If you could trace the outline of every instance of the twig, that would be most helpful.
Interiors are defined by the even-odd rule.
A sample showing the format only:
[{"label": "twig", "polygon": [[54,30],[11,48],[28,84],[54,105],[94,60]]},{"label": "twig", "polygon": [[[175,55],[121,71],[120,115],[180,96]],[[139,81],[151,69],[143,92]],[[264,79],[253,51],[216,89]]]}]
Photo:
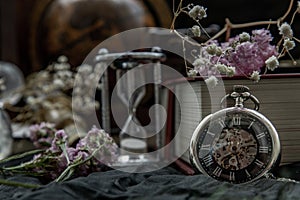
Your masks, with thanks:
[{"label": "twig", "polygon": [[23,183],[19,182],[11,181],[4,179],[0,179],[0,184],[6,185],[9,186],[17,187],[32,188],[30,189],[34,188],[38,188],[42,186],[41,185],[35,184]]}]

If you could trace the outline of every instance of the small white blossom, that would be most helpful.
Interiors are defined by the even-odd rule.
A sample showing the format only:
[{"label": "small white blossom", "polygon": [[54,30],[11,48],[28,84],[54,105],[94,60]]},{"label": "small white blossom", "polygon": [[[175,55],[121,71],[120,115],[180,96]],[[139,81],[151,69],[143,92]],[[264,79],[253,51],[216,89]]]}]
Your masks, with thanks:
[{"label": "small white blossom", "polygon": [[187,75],[190,77],[196,76],[197,75],[197,71],[194,69],[192,69],[188,71]]},{"label": "small white blossom", "polygon": [[235,74],[235,67],[229,66],[227,68],[226,75],[230,77],[233,77]]},{"label": "small white blossom", "polygon": [[205,65],[205,61],[201,58],[197,58],[193,63],[194,66],[196,67],[200,67],[204,65]]},{"label": "small white blossom", "polygon": [[221,64],[219,63],[215,65],[215,66],[220,73],[222,74],[226,74],[227,72],[227,66],[225,64]]},{"label": "small white blossom", "polygon": [[60,63],[64,63],[68,62],[68,58],[66,56],[62,55],[58,57],[57,61]]},{"label": "small white blossom", "polygon": [[201,35],[201,31],[199,26],[198,25],[194,25],[191,30],[192,30],[193,35],[197,37],[200,37]]},{"label": "small white blossom", "polygon": [[195,20],[200,19],[200,20],[207,17],[206,10],[207,9],[202,6],[197,5],[193,7],[189,12],[189,16],[193,18]]},{"label": "small white blossom", "polygon": [[250,37],[249,33],[244,32],[239,35],[240,41],[241,42],[243,42],[250,41]]},{"label": "small white blossom", "polygon": [[291,27],[288,23],[286,23],[286,22],[282,24],[279,28],[279,34],[283,35],[283,36],[291,39],[292,37],[293,39],[293,31]]},{"label": "small white blossom", "polygon": [[283,45],[285,49],[286,48],[288,50],[292,50],[295,46],[295,42],[294,41],[289,39],[290,38],[286,38],[284,41]]},{"label": "small white blossom", "polygon": [[53,80],[53,85],[58,88],[63,88],[65,85],[65,83],[60,79],[57,78]]},{"label": "small white blossom", "polygon": [[218,79],[214,76],[210,76],[209,78],[205,79],[205,84],[206,82],[207,86],[212,88],[216,86],[218,83]]},{"label": "small white blossom", "polygon": [[219,47],[215,44],[211,44],[207,46],[206,51],[211,55],[215,55],[219,54],[220,49],[222,53],[222,51],[220,47]]},{"label": "small white blossom", "polygon": [[258,82],[260,79],[260,75],[258,71],[253,71],[250,77],[250,79],[256,82]]},{"label": "small white blossom", "polygon": [[279,63],[277,57],[273,55],[274,56],[269,57],[265,62],[267,69],[272,70],[270,71],[274,71],[279,65]]}]

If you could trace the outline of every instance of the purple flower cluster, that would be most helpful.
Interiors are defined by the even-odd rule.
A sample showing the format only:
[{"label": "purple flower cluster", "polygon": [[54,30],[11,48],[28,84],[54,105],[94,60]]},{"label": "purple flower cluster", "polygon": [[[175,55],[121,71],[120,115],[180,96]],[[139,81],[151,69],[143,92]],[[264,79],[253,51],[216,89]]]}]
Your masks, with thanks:
[{"label": "purple flower cluster", "polygon": [[[41,139],[46,138],[48,139],[46,144],[51,144],[45,151],[33,157],[33,162],[32,170],[36,173],[46,175],[48,180],[53,180],[60,176],[69,166],[76,165],[73,176],[84,176],[96,171],[100,171],[108,165],[116,160],[118,155],[118,149],[116,144],[110,136],[103,130],[93,127],[87,134],[87,135],[79,140],[75,147],[70,147],[68,144],[68,137],[64,130],[59,130],[54,132],[45,132],[49,127],[54,128],[49,124],[43,123],[39,125],[34,125],[30,128],[33,142],[39,144]],[[47,138],[46,134],[46,133],[50,133]],[[39,136],[43,133],[41,137]]]},{"label": "purple flower cluster", "polygon": [[275,45],[271,45],[270,43],[273,39],[271,35],[269,30],[263,29],[253,30],[252,33],[251,40],[249,41],[241,42],[240,36],[235,37],[228,43],[223,45],[223,50],[227,49],[229,53],[225,54],[224,58],[228,61],[227,65],[234,66],[236,69],[236,75],[247,75],[247,76],[251,75],[254,70],[260,72],[262,67],[265,65],[265,62],[269,57],[278,55]]},{"label": "purple flower cluster", "polygon": [[[250,76],[254,71],[260,72],[265,65],[265,61],[269,58],[273,56],[277,56],[278,52],[275,46],[271,44],[272,38],[270,31],[265,29],[260,29],[256,30],[252,30],[252,36],[245,32],[235,37],[229,39],[228,42],[220,43],[214,41],[209,44],[203,48],[201,52],[193,64],[196,70],[200,75],[205,76],[209,76],[221,74],[231,75],[239,75]],[[220,68],[220,64],[224,64],[222,68]]]},{"label": "purple flower cluster", "polygon": [[56,131],[55,124],[43,122],[41,124],[37,124],[30,126],[29,130],[30,132],[30,138],[36,148],[40,148],[41,149],[50,147]]}]

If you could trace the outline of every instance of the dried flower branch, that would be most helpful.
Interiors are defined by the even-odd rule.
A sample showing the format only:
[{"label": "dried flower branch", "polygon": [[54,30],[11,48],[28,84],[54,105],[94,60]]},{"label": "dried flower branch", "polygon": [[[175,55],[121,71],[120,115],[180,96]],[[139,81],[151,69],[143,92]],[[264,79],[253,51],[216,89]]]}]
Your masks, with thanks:
[{"label": "dried flower branch", "polygon": [[[117,145],[109,135],[103,130],[93,127],[84,137],[79,140],[75,148],[68,145],[68,137],[64,130],[56,130],[52,124],[45,123],[30,126],[32,142],[41,148],[42,148],[11,157],[0,161],[1,166],[0,170],[3,175],[20,173],[38,177],[42,177],[47,180],[58,182],[63,181],[75,176],[85,176],[92,172],[101,171],[107,169],[106,165],[114,162],[117,158],[118,154]],[[11,161],[29,156],[30,155],[34,155],[33,159],[15,166],[5,166],[5,164]],[[0,180],[0,182],[5,184],[6,180]],[[15,183],[7,183],[10,184],[17,184]]]},{"label": "dried flower branch", "polygon": [[[177,10],[173,9],[174,17],[171,26],[171,30],[180,37],[183,41],[191,44],[200,49],[197,56],[195,56],[194,68],[186,67],[187,75],[194,75],[199,74],[204,77],[214,76],[220,73],[228,76],[239,75],[243,75],[255,81],[259,81],[261,69],[265,66],[267,69],[272,71],[279,66],[278,59],[288,54],[295,65],[296,63],[289,51],[293,49],[300,40],[294,36],[291,26],[297,13],[300,13],[300,4],[298,1],[298,5],[293,14],[290,23],[286,23],[286,19],[292,11],[294,0],[291,0],[288,8],[284,14],[276,20],[264,21],[260,21],[238,24],[233,23],[226,17],[224,28],[222,29],[212,37],[207,36],[209,39],[203,43],[199,43],[191,40],[182,34],[176,31],[175,26],[175,22],[181,13],[188,15],[197,23],[191,28],[191,32],[197,37],[201,36],[201,31],[208,35],[203,27],[201,26],[200,21],[207,16],[206,10],[203,6],[190,4],[187,6],[183,6],[183,0],[180,0]],[[272,25],[277,25],[279,33],[282,37],[276,46],[271,44],[273,38],[267,29],[252,30],[252,35],[244,32],[237,36],[230,38],[232,28],[233,29],[239,29],[256,26],[261,26],[266,24],[268,29]],[[226,32],[226,42],[220,43],[216,42],[216,39],[223,35]],[[172,5],[175,5],[174,0]]]}]

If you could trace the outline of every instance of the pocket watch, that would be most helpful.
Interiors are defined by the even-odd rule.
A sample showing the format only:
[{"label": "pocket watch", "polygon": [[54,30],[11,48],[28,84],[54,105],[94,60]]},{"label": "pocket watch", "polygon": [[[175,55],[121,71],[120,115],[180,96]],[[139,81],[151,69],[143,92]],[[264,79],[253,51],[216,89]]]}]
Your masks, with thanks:
[{"label": "pocket watch", "polygon": [[[189,151],[191,163],[197,171],[210,176],[218,180],[237,184],[250,182],[256,180],[265,175],[278,163],[280,156],[280,142],[278,134],[275,128],[272,124],[265,116],[258,112],[259,108],[259,102],[257,98],[250,93],[248,87],[240,85],[235,85],[231,94],[227,94],[221,101],[222,106],[227,98],[235,100],[235,106],[222,109],[205,117],[196,128],[191,138]],[[255,104],[254,109],[244,108],[244,102],[250,99]]]}]

